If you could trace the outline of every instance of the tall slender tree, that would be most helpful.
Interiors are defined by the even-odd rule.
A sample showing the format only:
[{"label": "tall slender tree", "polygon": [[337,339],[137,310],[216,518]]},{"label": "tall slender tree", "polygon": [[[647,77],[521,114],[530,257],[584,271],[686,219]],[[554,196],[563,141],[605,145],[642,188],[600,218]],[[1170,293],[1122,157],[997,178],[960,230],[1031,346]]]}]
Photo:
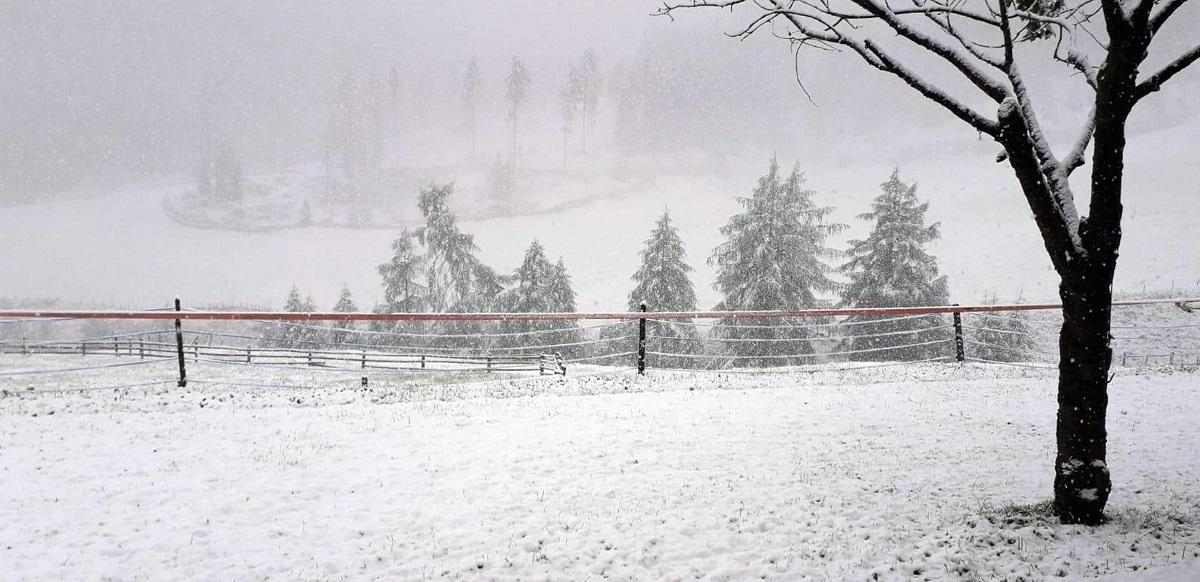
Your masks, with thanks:
[{"label": "tall slender tree", "polygon": [[[425,281],[424,258],[419,252],[414,234],[406,229],[392,242],[392,255],[389,261],[378,266],[377,270],[382,279],[384,290],[384,302],[376,306],[375,311],[381,313],[407,313],[423,311],[427,306]],[[381,335],[374,336],[377,342],[383,344],[396,344],[398,337],[383,335],[387,333],[412,333],[420,330],[422,326],[414,324],[404,325],[397,323],[372,321],[368,329]]]},{"label": "tall slender tree", "polygon": [[[737,199],[744,209],[720,229],[728,239],[715,249],[709,261],[718,271],[715,287],[725,296],[718,308],[732,310],[791,310],[816,307],[819,303],[817,294],[837,291],[839,286],[830,276],[834,269],[825,262],[838,256],[838,252],[827,245],[827,238],[845,229],[845,225],[827,221],[834,208],[818,206],[813,199],[816,192],[804,188],[804,179],[797,168],[784,178],[780,175],[778,162],[772,158],[767,174],[760,178],[751,196]],[[725,345],[731,364],[738,366],[772,366],[805,364],[814,362],[814,348],[809,340],[812,335],[812,320],[787,321],[738,319],[726,321],[713,330],[714,339]]]},{"label": "tall slender tree", "polygon": [[477,60],[472,57],[467,66],[463,81],[463,106],[464,120],[470,137],[472,156],[478,155],[478,109],[482,86],[482,79]]},{"label": "tall slender tree", "polygon": [[520,119],[528,98],[529,87],[531,83],[531,78],[523,62],[519,58],[514,57],[511,64],[510,71],[506,79],[506,89],[505,96],[508,108],[507,115],[511,130],[511,150],[510,163],[515,170],[518,164],[519,151],[518,132]]},{"label": "tall slender tree", "polygon": [[422,190],[419,199],[419,207],[426,223],[416,231],[417,238],[425,250],[425,287],[427,307],[434,311],[444,311],[461,306],[469,301],[475,289],[474,278],[479,261],[474,254],[478,249],[473,236],[462,232],[457,225],[457,219],[449,207],[449,199],[455,189],[453,184],[434,184]]},{"label": "tall slender tree", "polygon": [[[695,311],[697,307],[694,287],[689,275],[693,269],[686,261],[686,251],[677,229],[672,222],[669,212],[663,212],[641,250],[641,265],[632,278],[636,285],[629,295],[628,306],[629,311],[638,311],[644,303],[650,311]],[[702,353],[702,340],[691,320],[679,320],[669,323],[651,320],[647,322],[648,350],[653,352],[692,355]],[[699,362],[696,358],[660,356],[651,354],[647,359],[650,367],[692,367]],[[630,338],[622,351],[636,350],[636,340],[632,339],[627,326],[621,326],[621,332]]]},{"label": "tall slender tree", "polygon": [[[842,305],[858,307],[902,307],[948,304],[947,278],[939,274],[936,258],[927,252],[926,246],[939,238],[939,223],[927,224],[925,216],[929,205],[916,197],[916,185],[909,185],[901,181],[898,168],[881,187],[882,193],[873,200],[871,211],[858,215],[860,219],[874,223],[867,239],[850,241],[849,258],[840,268],[850,280],[842,295]],[[933,315],[908,318],[855,316],[847,319],[843,331],[853,338],[846,344],[852,360],[914,361],[946,356],[951,353],[953,335],[945,329],[944,317]]]}]

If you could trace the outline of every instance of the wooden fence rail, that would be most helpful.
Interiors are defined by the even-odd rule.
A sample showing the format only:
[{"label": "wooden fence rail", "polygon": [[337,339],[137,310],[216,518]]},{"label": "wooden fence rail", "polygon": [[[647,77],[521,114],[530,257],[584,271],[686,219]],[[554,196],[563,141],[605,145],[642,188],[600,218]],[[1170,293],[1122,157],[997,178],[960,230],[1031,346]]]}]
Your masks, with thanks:
[{"label": "wooden fence rail", "polygon": [[[190,361],[249,365],[304,366],[351,369],[472,370],[491,372],[535,371],[541,374],[566,374],[566,365],[559,354],[533,354],[525,355],[464,353],[460,354],[399,352],[383,350],[344,350],[208,345],[194,341],[183,345],[183,356]],[[100,355],[146,359],[177,357],[179,347],[174,343],[115,337],[111,340],[91,339],[82,341],[0,342],[0,354],[43,355]]]}]

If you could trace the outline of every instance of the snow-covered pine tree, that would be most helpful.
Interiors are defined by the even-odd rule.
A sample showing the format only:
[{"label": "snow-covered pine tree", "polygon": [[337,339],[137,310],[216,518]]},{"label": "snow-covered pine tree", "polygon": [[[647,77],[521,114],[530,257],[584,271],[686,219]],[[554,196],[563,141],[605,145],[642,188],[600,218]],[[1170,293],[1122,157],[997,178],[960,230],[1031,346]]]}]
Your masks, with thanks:
[{"label": "snow-covered pine tree", "polygon": [[454,184],[433,185],[422,190],[419,199],[419,207],[426,223],[416,231],[416,236],[425,249],[426,306],[433,311],[442,312],[459,306],[470,299],[475,287],[474,283],[475,267],[480,263],[474,254],[478,250],[473,236],[462,232],[458,227],[455,216],[448,206],[448,201],[453,192]]},{"label": "snow-covered pine tree", "polygon": [[[422,282],[425,278],[424,265],[424,258],[418,253],[414,235],[406,229],[392,243],[392,256],[388,262],[379,265],[377,269],[383,281],[384,291],[384,302],[375,308],[375,312],[390,313],[407,313],[423,311],[426,305],[426,289]],[[410,332],[418,330],[420,326],[413,324],[404,325],[372,321],[368,329],[377,332]],[[398,344],[415,345],[415,342],[399,341],[404,338],[376,336],[377,343],[392,345]]]},{"label": "snow-covered pine tree", "polygon": [[[628,311],[637,311],[644,302],[649,311],[696,311],[696,294],[689,275],[693,268],[686,263],[686,250],[668,212],[664,212],[640,251],[641,265],[632,277],[636,285],[629,295]],[[647,321],[647,350],[666,353],[695,354],[702,352],[701,338],[690,320],[669,323]],[[631,321],[612,329],[612,333],[620,334],[628,339],[619,343],[603,346],[609,351],[623,352],[636,350],[637,322]],[[652,368],[683,368],[694,367],[702,362],[693,358],[648,355],[647,364]]]},{"label": "snow-covered pine tree", "polygon": [[[873,200],[872,211],[858,215],[860,219],[875,222],[870,235],[864,240],[850,240],[849,259],[840,269],[851,279],[842,296],[842,305],[857,307],[908,307],[946,304],[948,300],[947,278],[939,274],[936,258],[925,250],[925,246],[939,238],[939,224],[925,224],[928,204],[920,202],[916,195],[916,186],[903,183],[896,169],[887,181],[881,184],[882,193]],[[945,318],[940,316],[908,318],[854,316],[843,322],[843,335],[854,336],[844,347],[854,361],[913,361],[950,355],[953,349],[951,332],[945,328]]]},{"label": "snow-covered pine tree", "polygon": [[[737,199],[744,210],[733,216],[720,230],[728,239],[715,249],[708,262],[719,270],[715,287],[725,296],[717,308],[725,310],[794,310],[819,306],[817,294],[837,291],[840,285],[829,277],[834,268],[824,262],[839,255],[826,245],[828,237],[846,229],[845,225],[826,221],[834,208],[815,205],[813,191],[804,188],[804,178],[796,167],[787,177],[781,177],[777,160],[772,158],[768,173],[760,178],[751,196]],[[734,318],[713,329],[712,336],[730,358],[727,363],[737,366],[775,366],[808,364],[814,361],[814,349],[810,341],[813,319],[790,321],[778,319],[750,320]]]},{"label": "snow-covered pine tree", "polygon": [[[449,199],[454,189],[453,184],[434,185],[422,190],[418,204],[426,222],[416,233],[425,250],[426,294],[428,309],[439,312],[453,311],[460,312],[491,310],[500,288],[499,278],[493,270],[483,265],[475,255],[478,249],[473,236],[462,232],[457,225],[456,217],[449,207]],[[483,338],[463,338],[468,334],[482,334],[496,326],[478,322],[449,322],[426,327],[459,337],[448,337],[436,342],[439,347],[480,349],[484,347]]]},{"label": "snow-covered pine tree", "polygon": [[[355,337],[355,322],[351,321],[337,321],[332,325],[335,329],[330,335],[330,343],[336,346],[346,343],[360,343],[354,341]],[[346,285],[343,285],[337,302],[333,307],[333,312],[344,313],[351,313],[357,311],[357,307],[353,300],[351,292]]]},{"label": "snow-covered pine tree", "polygon": [[[561,260],[557,266],[550,262],[541,243],[534,240],[524,254],[522,263],[510,277],[513,286],[500,295],[499,303],[503,311],[517,313],[543,313],[575,310],[574,295],[569,276]],[[509,337],[502,343],[508,347],[569,343],[576,339],[574,321],[508,321],[501,328],[506,332],[540,331],[565,328],[566,332]],[[531,349],[511,352],[531,355],[539,352]]]},{"label": "snow-covered pine tree", "polygon": [[[281,347],[292,347],[296,348],[310,346],[319,339],[317,333],[306,324],[302,322],[280,322],[276,327],[276,332],[274,336],[274,342]],[[298,287],[293,284],[285,301],[284,311],[294,313],[310,312],[315,310],[311,295],[303,299]]]},{"label": "snow-covered pine tree", "polygon": [[[1038,360],[1039,347],[1035,332],[1031,326],[1027,312],[1021,311],[982,313],[963,314],[963,323],[967,333],[966,354],[970,358],[1001,362],[1025,362]],[[995,294],[985,297],[985,303],[991,305],[998,304]]]}]

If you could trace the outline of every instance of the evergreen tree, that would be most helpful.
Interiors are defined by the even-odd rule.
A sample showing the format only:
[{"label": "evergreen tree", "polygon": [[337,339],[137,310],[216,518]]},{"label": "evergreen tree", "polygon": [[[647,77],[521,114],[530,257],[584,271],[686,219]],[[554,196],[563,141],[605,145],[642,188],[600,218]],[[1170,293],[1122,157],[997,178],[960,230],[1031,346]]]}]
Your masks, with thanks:
[{"label": "evergreen tree", "polygon": [[595,122],[601,87],[601,81],[598,63],[593,50],[589,48],[582,55],[579,66],[580,92],[580,123],[582,147],[582,151],[586,154],[588,150],[588,136]]},{"label": "evergreen tree", "polygon": [[[850,241],[849,259],[840,269],[851,279],[842,296],[842,305],[860,307],[901,307],[943,305],[948,302],[947,277],[939,275],[936,258],[925,251],[925,246],[939,238],[939,224],[926,225],[925,216],[929,203],[921,203],[916,196],[916,186],[901,182],[897,169],[881,187],[882,193],[873,200],[871,212],[860,214],[859,219],[875,222],[868,239]],[[949,339],[952,335],[944,329],[944,318],[937,316],[910,318],[855,317],[847,318],[846,335],[854,336],[846,351],[861,352],[850,355],[854,360],[918,360],[948,355],[953,347],[948,344],[914,345]]]},{"label": "evergreen tree", "polygon": [[[1036,360],[1039,346],[1027,312],[1020,311],[968,314],[962,315],[964,327],[967,327],[967,343],[965,347],[968,357],[999,362],[1026,362]],[[998,302],[994,294],[984,299],[986,304],[993,305]]]},{"label": "evergreen tree", "polygon": [[512,148],[510,163],[516,168],[519,150],[518,141],[518,128],[521,114],[527,100],[529,87],[531,79],[527,70],[520,58],[514,57],[511,65],[510,72],[506,79],[506,91],[505,95],[508,108],[507,116],[511,127]]},{"label": "evergreen tree", "polygon": [[[335,345],[350,342],[354,337],[355,322],[351,321],[336,321],[333,326],[336,330],[331,333],[331,343]],[[352,313],[357,311],[357,307],[354,302],[350,291],[347,286],[343,285],[337,302],[334,306],[332,311],[340,313]]]},{"label": "evergreen tree", "polygon": [[553,268],[548,289],[549,301],[552,310],[558,312],[576,312],[576,305],[575,294],[573,290],[570,277],[566,269],[563,259],[561,257]]},{"label": "evergreen tree", "polygon": [[[696,311],[696,298],[694,288],[689,276],[692,269],[686,262],[686,254],[683,243],[667,212],[663,213],[641,251],[641,265],[632,278],[636,285],[629,296],[628,311],[638,311],[643,303],[652,311]],[[654,321],[647,321],[647,350],[666,353],[695,354],[702,352],[701,338],[690,320],[669,323]],[[648,365],[652,367],[684,368],[693,367],[700,362],[693,358],[674,358],[666,356],[648,355]],[[637,323],[629,321],[629,325],[617,326],[612,333],[620,333],[630,339],[620,343],[620,352],[636,350],[636,330],[631,327]]]},{"label": "evergreen tree", "polygon": [[440,312],[459,307],[470,301],[474,288],[475,267],[479,262],[474,254],[478,249],[472,235],[464,233],[458,228],[455,215],[449,208],[448,201],[453,192],[453,184],[438,185],[434,184],[420,192],[419,207],[426,223],[416,231],[417,238],[425,248],[426,300],[429,310]]},{"label": "evergreen tree", "polygon": [[563,163],[565,167],[569,156],[570,136],[575,121],[580,115],[584,100],[584,81],[582,70],[574,64],[569,64],[568,75],[563,88],[560,93],[560,110],[562,115]]},{"label": "evergreen tree", "polygon": [[477,155],[478,145],[478,107],[482,83],[480,70],[476,59],[472,58],[469,62],[464,76],[463,87],[463,105],[465,121],[470,137],[472,156]]},{"label": "evergreen tree", "polygon": [[[525,253],[522,263],[510,278],[513,286],[500,295],[499,303],[503,311],[515,313],[575,312],[575,298],[568,273],[561,259],[557,264],[551,263],[546,256],[544,247],[535,239]],[[524,346],[569,343],[577,340],[574,321],[510,321],[501,326],[507,332],[519,332],[563,329],[563,332],[511,337],[504,343],[509,346]],[[573,350],[561,348],[547,348],[549,352],[573,353]],[[538,353],[537,349],[518,352],[527,355]]]},{"label": "evergreen tree", "polygon": [[[426,305],[425,297],[426,289],[422,283],[425,274],[423,270],[424,258],[418,251],[414,234],[406,229],[392,242],[392,256],[389,261],[378,266],[377,270],[383,280],[384,294],[384,301],[373,309],[378,313],[409,313],[422,311]],[[368,326],[369,331],[394,333],[419,330],[423,327],[414,323],[406,324],[398,322],[372,321]],[[381,345],[414,344],[393,336],[383,335],[374,335],[374,342]]]},{"label": "evergreen tree", "polygon": [[[837,256],[838,252],[826,246],[828,237],[844,229],[845,225],[826,222],[833,208],[817,206],[813,200],[814,192],[803,187],[805,181],[797,168],[785,178],[781,177],[777,161],[772,159],[768,173],[760,179],[751,196],[737,199],[744,210],[734,216],[720,230],[728,239],[715,249],[709,260],[719,270],[715,287],[725,296],[717,308],[727,310],[794,310],[819,306],[816,294],[836,291],[839,285],[829,277],[833,269],[824,261]],[[713,330],[714,338],[731,340],[719,343],[731,357],[730,363],[739,366],[779,366],[813,363],[814,349],[810,342],[813,320],[783,321],[778,319],[758,320],[734,319]]]},{"label": "evergreen tree", "polygon": [[[281,322],[276,328],[275,342],[282,347],[300,348],[310,346],[319,340],[316,330],[310,329],[305,323],[287,322]],[[293,285],[285,301],[284,311],[294,313],[302,313],[316,311],[311,296],[303,299],[297,286]]]}]

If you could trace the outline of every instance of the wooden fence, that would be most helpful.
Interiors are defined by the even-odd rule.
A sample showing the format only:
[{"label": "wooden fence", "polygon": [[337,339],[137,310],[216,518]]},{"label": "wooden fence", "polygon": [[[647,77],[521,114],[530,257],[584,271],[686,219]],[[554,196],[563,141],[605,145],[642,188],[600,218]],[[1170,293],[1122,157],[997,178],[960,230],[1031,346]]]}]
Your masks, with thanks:
[{"label": "wooden fence", "polygon": [[[535,371],[544,374],[566,374],[566,364],[559,354],[508,355],[394,352],[380,349],[345,350],[215,345],[201,343],[197,337],[182,346],[183,357],[189,361],[253,365],[304,366],[351,369],[380,369],[426,371],[474,371],[497,372]],[[176,343],[148,340],[142,337],[113,337],[71,341],[17,342],[0,342],[0,354],[49,355],[100,355],[146,359],[179,357],[179,347]]]}]

